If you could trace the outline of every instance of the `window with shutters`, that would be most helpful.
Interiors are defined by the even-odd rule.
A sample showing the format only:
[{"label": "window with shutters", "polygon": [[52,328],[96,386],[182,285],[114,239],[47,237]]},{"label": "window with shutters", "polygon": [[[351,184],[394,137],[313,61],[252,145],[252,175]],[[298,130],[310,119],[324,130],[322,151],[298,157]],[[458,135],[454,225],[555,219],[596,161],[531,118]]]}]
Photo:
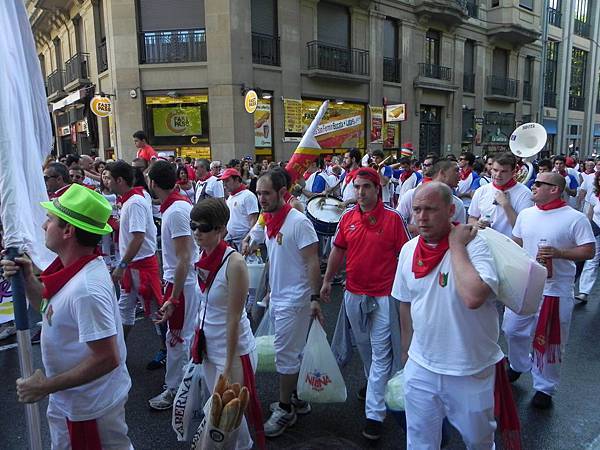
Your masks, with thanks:
[{"label": "window with shutters", "polygon": [[466,40],[464,47],[464,64],[463,87],[463,92],[474,93],[475,81],[475,65],[474,61],[475,57],[475,41],[471,40]]},{"label": "window with shutters", "polygon": [[280,65],[280,59],[277,13],[277,0],[251,0],[251,16],[252,38],[253,63],[277,66]]},{"label": "window with shutters", "polygon": [[573,47],[572,50],[571,73],[569,99],[569,109],[579,111],[584,111],[585,82],[585,76],[587,65],[587,51]]},{"label": "window with shutters", "polygon": [[525,64],[523,78],[523,100],[528,101],[532,101],[532,87],[533,73],[534,57],[528,56],[525,60]]},{"label": "window with shutters", "polygon": [[350,48],[350,14],[347,7],[337,4],[320,1],[317,8],[317,26],[318,24],[317,39],[321,43],[346,48]]},{"label": "window with shutters", "polygon": [[141,63],[161,63],[206,61],[206,45],[204,0],[171,0],[167,2],[163,0],[137,0],[140,34]]},{"label": "window with shutters", "polygon": [[401,62],[399,56],[398,44],[399,36],[398,22],[394,19],[388,17],[384,22],[384,37],[383,60],[384,66],[383,77],[384,81],[397,82],[397,83],[401,82]]}]

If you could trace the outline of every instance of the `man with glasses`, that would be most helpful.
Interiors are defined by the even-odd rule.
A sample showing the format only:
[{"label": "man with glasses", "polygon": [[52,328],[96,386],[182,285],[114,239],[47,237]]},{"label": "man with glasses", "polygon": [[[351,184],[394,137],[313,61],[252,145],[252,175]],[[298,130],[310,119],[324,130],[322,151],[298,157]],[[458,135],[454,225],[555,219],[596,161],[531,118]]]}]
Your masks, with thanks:
[{"label": "man with glasses", "polygon": [[71,183],[67,167],[63,164],[54,162],[47,165],[47,166],[44,170],[44,178],[47,190],[50,200],[59,197],[70,187]]},{"label": "man with glasses", "polygon": [[479,177],[477,173],[473,171],[473,165],[475,161],[475,155],[470,152],[465,152],[460,155],[458,162],[460,179],[456,192],[456,195],[463,201],[464,207],[468,213],[472,198],[475,191],[479,185],[477,181]]},{"label": "man with glasses", "polygon": [[538,174],[533,189],[533,199],[535,206],[527,208],[520,212],[512,232],[513,238],[530,256],[546,266],[548,274],[543,293],[544,297],[537,314],[521,316],[506,308],[502,327],[507,340],[509,362],[508,377],[511,382],[516,381],[523,372],[532,371],[533,385],[536,392],[532,400],[533,407],[544,409],[550,408],[560,380],[560,363],[568,336],[574,301],[575,262],[593,258],[595,253],[595,240],[590,223],[584,214],[569,207],[561,197],[565,188],[565,178],[559,174],[550,172]]},{"label": "man with glasses", "polygon": [[212,164],[206,159],[200,159],[195,161],[195,172],[197,181],[195,203],[205,198],[224,198],[224,191],[222,182],[211,172],[211,168]]},{"label": "man with glasses", "polygon": [[361,156],[359,149],[351,149],[345,153],[343,159],[343,167],[345,171],[341,185],[341,191],[344,208],[356,203],[356,195],[353,186],[353,180],[360,166]]},{"label": "man with glasses", "polygon": [[492,183],[483,186],[475,191],[469,209],[469,222],[481,228],[489,226],[495,230],[507,236],[512,238],[512,230],[518,215],[524,209],[532,206],[531,191],[525,186],[515,180],[516,170],[516,158],[511,153],[504,153],[494,158],[491,171],[492,175]]},{"label": "man with glasses", "polygon": [[221,173],[222,167],[222,165],[220,161],[212,161],[210,164],[210,170],[213,176],[214,175],[215,177],[219,177]]}]

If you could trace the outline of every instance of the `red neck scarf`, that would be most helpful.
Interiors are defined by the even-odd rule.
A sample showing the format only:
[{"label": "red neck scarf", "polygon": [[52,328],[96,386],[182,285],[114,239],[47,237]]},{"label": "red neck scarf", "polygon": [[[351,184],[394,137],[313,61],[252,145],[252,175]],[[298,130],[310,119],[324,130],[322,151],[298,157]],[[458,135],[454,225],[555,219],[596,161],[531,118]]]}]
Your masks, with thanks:
[{"label": "red neck scarf", "polygon": [[494,414],[498,421],[498,427],[501,433],[503,447],[507,450],[521,450],[521,445],[520,424],[517,410],[512,393],[511,385],[508,379],[506,365],[508,360],[505,358],[498,362],[495,366],[494,407]]},{"label": "red neck scarf", "polygon": [[568,173],[564,168],[563,170],[556,171],[562,176],[565,177],[567,177]]},{"label": "red neck scarf", "polygon": [[547,203],[542,205],[537,205],[536,203],[537,208],[544,211],[556,209],[566,206],[567,204],[565,201],[560,198],[551,201]]},{"label": "red neck scarf", "polygon": [[368,212],[364,212],[361,210],[359,205],[356,205],[357,210],[360,212],[361,222],[367,229],[371,229],[382,226],[383,217],[385,210],[384,205],[380,198],[377,203],[374,209]]},{"label": "red neck scarf", "polygon": [[161,203],[160,208],[160,210],[161,214],[165,212],[174,202],[179,201],[186,201],[187,203],[191,203],[189,199],[185,196],[174,190],[168,195],[168,197]]},{"label": "red neck scarf", "polygon": [[544,296],[541,308],[533,342],[533,360],[541,371],[545,362],[552,364],[561,362],[561,335],[559,309],[559,297],[549,296]]},{"label": "red neck scarf", "polygon": [[347,173],[345,179],[345,183],[347,184],[351,184],[354,179],[357,175],[358,171],[359,171],[360,167],[359,167]]},{"label": "red neck scarf", "polygon": [[98,257],[93,253],[91,255],[86,255],[81,257],[66,267],[64,267],[62,261],[57,257],[42,273],[40,277],[42,283],[44,287],[42,296],[48,303],[55,294],[87,264]]},{"label": "red neck scarf", "polygon": [[459,174],[460,174],[460,178],[462,181],[466,180],[471,173],[472,173],[472,168],[470,167],[466,167],[468,168],[461,168]]},{"label": "red neck scarf", "polygon": [[216,273],[223,259],[227,246],[226,241],[221,240],[217,246],[210,255],[207,255],[205,250],[202,251],[199,261],[194,265],[198,270],[198,280],[201,291],[205,292],[206,288],[211,284],[217,273]]},{"label": "red neck scarf", "polygon": [[432,247],[426,244],[423,237],[419,236],[413,257],[412,266],[412,270],[416,279],[422,278],[428,275],[433,269],[439,265],[449,248],[449,233],[439,241],[436,247]]},{"label": "red neck scarf", "polygon": [[136,187],[134,187],[119,197],[118,202],[122,205],[124,205],[128,199],[129,199],[134,195],[139,195],[143,197],[144,197],[144,188],[140,186]]},{"label": "red neck scarf", "polygon": [[49,199],[52,200],[52,199],[60,197],[71,185],[71,183],[60,188],[54,192],[50,194],[49,195]]},{"label": "red neck scarf", "polygon": [[407,169],[400,174],[400,180],[403,184],[413,173],[413,172],[411,169]]},{"label": "red neck scarf", "polygon": [[310,177],[312,174],[311,172],[305,171],[303,175],[304,180],[307,181]]},{"label": "red neck scarf", "polygon": [[422,182],[422,184],[425,184],[429,182],[433,181],[433,178],[429,177],[423,177]]},{"label": "red neck scarf", "polygon": [[242,183],[239,187],[230,193],[231,196],[233,196],[237,194],[242,191],[247,189],[246,185]]},{"label": "red neck scarf", "polygon": [[208,180],[212,175],[212,174],[213,173],[209,172],[203,176],[199,178],[198,177],[198,181],[204,182]]},{"label": "red neck scarf", "polygon": [[291,211],[292,207],[289,203],[285,203],[282,208],[278,211],[274,213],[264,213],[265,223],[268,238],[270,239],[275,237],[279,232],[284,223],[286,218],[290,211]]},{"label": "red neck scarf", "polygon": [[497,189],[503,192],[504,192],[513,187],[517,184],[517,181],[513,178],[511,178],[508,182],[503,185],[498,185],[494,182],[492,182],[493,186]]}]

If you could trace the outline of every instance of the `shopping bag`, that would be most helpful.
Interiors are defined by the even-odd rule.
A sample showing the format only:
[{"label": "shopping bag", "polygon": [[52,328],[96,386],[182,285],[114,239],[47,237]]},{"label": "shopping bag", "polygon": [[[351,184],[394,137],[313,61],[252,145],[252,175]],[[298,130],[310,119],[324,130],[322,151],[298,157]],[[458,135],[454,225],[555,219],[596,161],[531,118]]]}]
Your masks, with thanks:
[{"label": "shopping bag", "polygon": [[275,361],[275,351],[274,342],[275,338],[274,331],[274,325],[270,308],[267,308],[262,320],[257,329],[255,335],[255,340],[258,359],[256,372],[276,372]]},{"label": "shopping bag", "polygon": [[318,403],[327,403],[346,402],[347,392],[345,383],[330,346],[327,340],[326,334],[318,320],[314,320],[309,333],[300,369],[297,386],[298,397],[303,400]]},{"label": "shopping bag", "polygon": [[203,406],[205,402],[202,383],[203,375],[203,368],[201,364],[194,364],[191,360],[188,365],[184,368],[184,376],[176,394],[173,405],[172,416],[172,427],[176,434],[178,441],[190,441],[204,417]]},{"label": "shopping bag", "polygon": [[486,242],[494,260],[499,280],[499,291],[496,296],[500,302],[517,314],[522,315],[528,315],[536,313],[543,296],[543,291],[547,275],[546,268],[538,263],[510,238],[488,227],[477,232]]},{"label": "shopping bag", "polygon": [[384,397],[385,402],[388,409],[392,411],[405,411],[404,391],[404,387],[403,370],[400,370],[389,380],[386,386]]}]

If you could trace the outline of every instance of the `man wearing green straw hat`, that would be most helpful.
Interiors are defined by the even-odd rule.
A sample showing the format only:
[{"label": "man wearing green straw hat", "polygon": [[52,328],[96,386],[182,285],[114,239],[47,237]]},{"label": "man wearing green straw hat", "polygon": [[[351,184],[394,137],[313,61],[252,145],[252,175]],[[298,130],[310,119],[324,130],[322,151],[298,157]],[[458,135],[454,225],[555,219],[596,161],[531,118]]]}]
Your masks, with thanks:
[{"label": "man wearing green straw hat", "polygon": [[53,449],[78,448],[84,441],[91,448],[132,448],[127,433],[124,408],[131,382],[126,366],[126,349],[117,301],[110,275],[104,262],[95,252],[101,237],[113,230],[107,223],[113,209],[103,196],[83,186],[74,184],[59,198],[41,204],[48,212],[44,226],[46,246],[59,256],[41,275],[39,280],[34,276],[31,260],[25,255],[13,261],[1,260],[5,276],[11,276],[21,270],[25,280],[27,298],[33,307],[41,311],[43,318],[41,344],[42,358],[46,374],[39,369],[29,378],[16,380],[19,401],[27,403],[36,402],[50,395],[47,413]]}]

